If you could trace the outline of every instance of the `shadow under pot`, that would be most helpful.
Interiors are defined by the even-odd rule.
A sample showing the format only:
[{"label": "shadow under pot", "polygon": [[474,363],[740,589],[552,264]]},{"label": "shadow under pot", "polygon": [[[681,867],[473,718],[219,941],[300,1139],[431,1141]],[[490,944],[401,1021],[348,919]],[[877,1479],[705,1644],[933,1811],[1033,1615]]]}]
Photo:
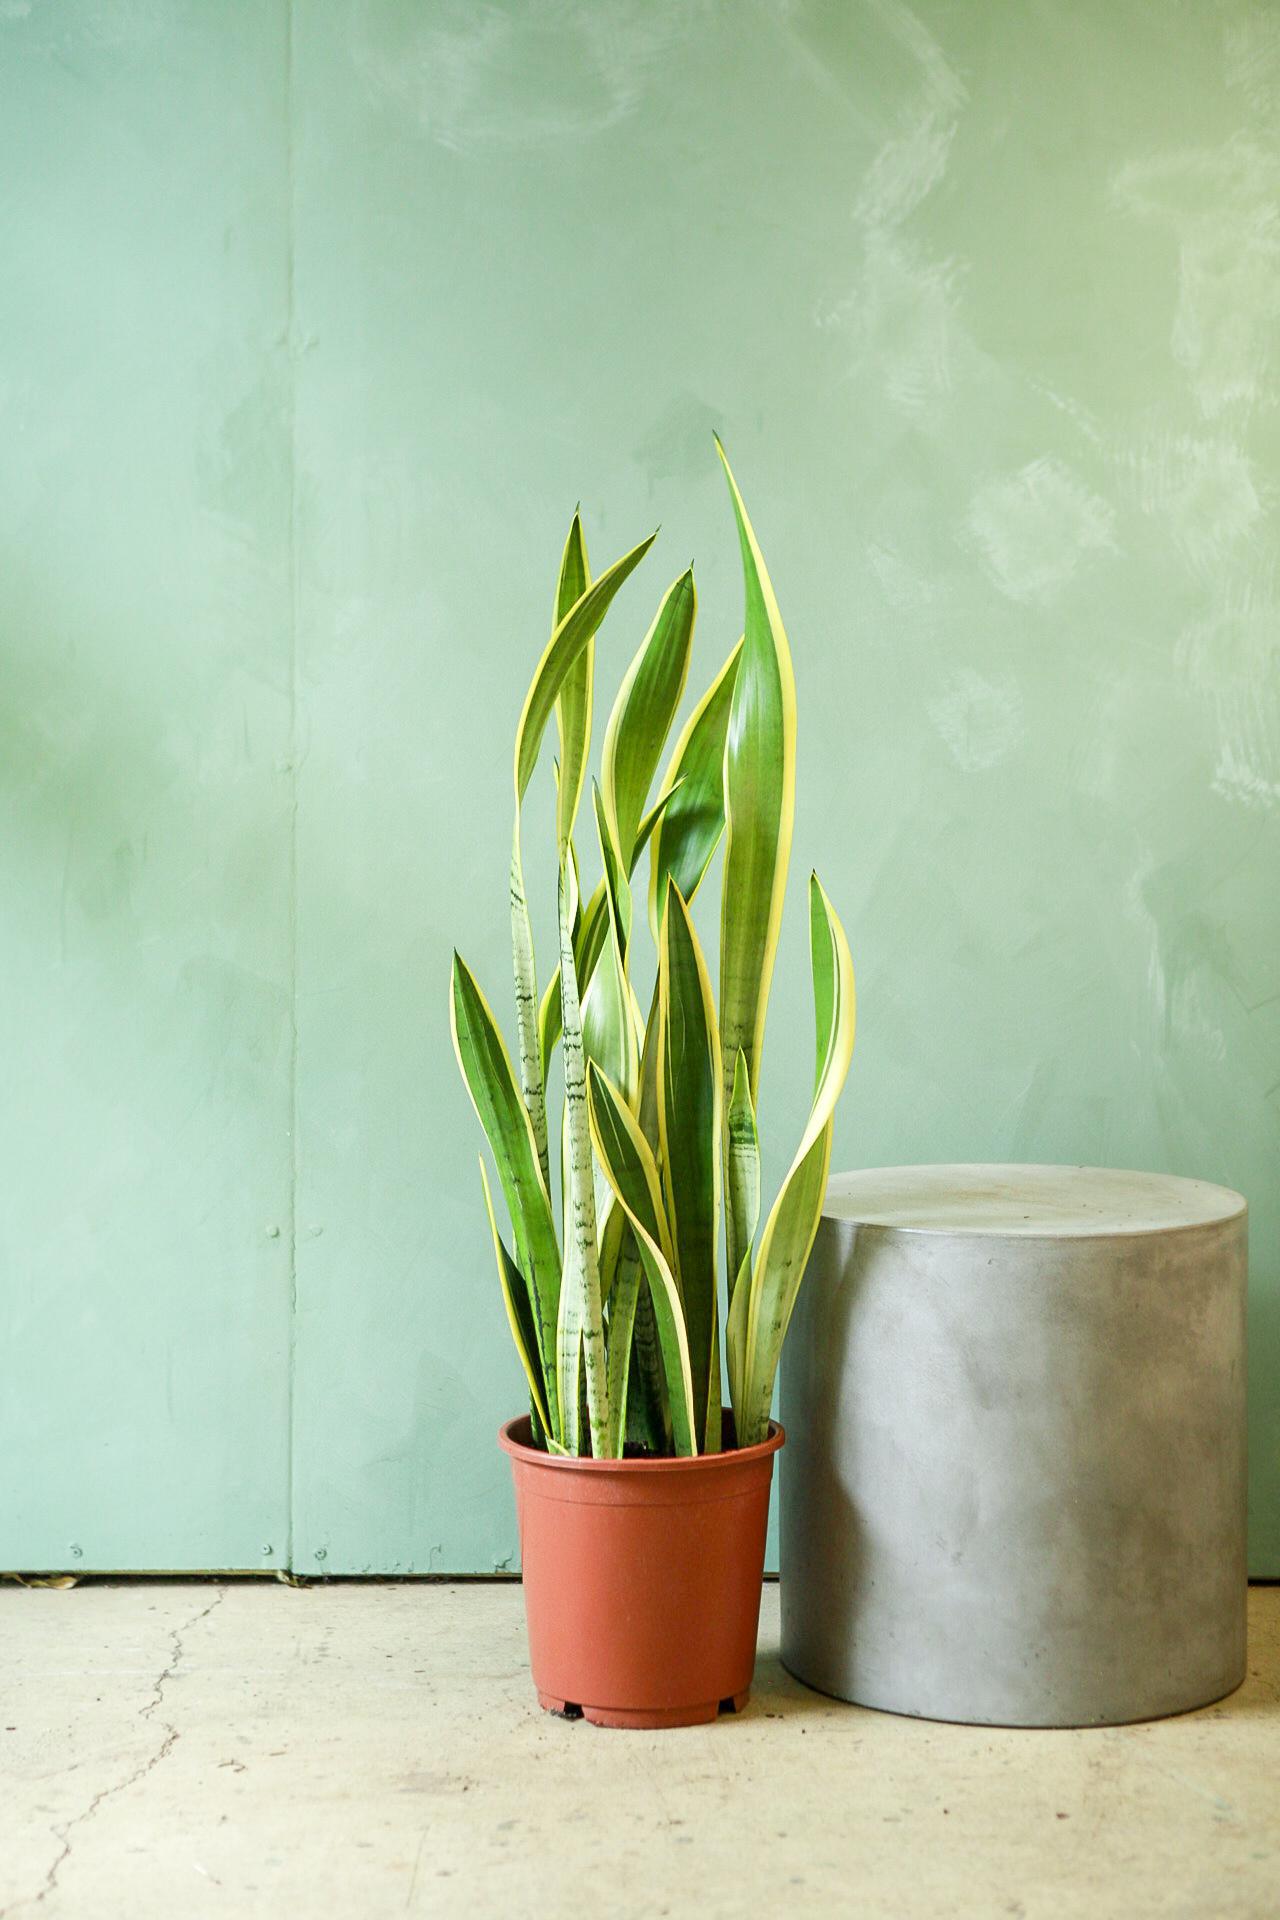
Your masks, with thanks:
[{"label": "shadow under pot", "polygon": [[516,1498],[532,1676],[542,1707],[611,1727],[662,1728],[711,1722],[721,1709],[740,1710],[748,1698],[754,1669],[773,1460],[785,1437],[776,1423],[760,1445],[688,1458],[601,1460],[553,1456],[532,1445],[528,1416],[506,1423],[498,1441],[511,1460]]}]

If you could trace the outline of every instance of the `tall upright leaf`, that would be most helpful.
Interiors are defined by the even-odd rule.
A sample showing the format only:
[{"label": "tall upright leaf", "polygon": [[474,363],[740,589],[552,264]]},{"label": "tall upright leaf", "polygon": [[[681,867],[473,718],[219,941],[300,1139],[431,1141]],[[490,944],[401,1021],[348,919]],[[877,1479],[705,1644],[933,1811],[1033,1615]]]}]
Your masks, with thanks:
[{"label": "tall upright leaf", "polygon": [[[760,1059],[769,991],[778,943],[794,819],[796,728],[794,679],[788,642],[764,560],[724,451],[716,441],[730,491],[739,536],[745,588],[744,639],[734,686],[725,753],[726,846],[721,913],[720,1002],[722,1057],[731,1075],[740,1049],[745,1058],[752,1097],[758,1108]],[[736,1273],[742,1252],[731,1238],[728,1248],[730,1273]]]},{"label": "tall upright leaf", "polygon": [[[609,922],[606,888],[603,879],[582,908],[574,933],[574,950],[580,993],[585,999],[595,965],[604,946]],[[540,1002],[538,1030],[542,1078],[545,1085],[551,1053],[560,1036],[561,1016],[559,970],[557,965]],[[658,800],[642,822],[633,853],[633,868],[675,793],[669,792]],[[629,883],[625,888],[627,934],[629,940],[631,920],[631,894]],[[614,890],[620,909],[625,890],[616,886]]]},{"label": "tall upright leaf", "polygon": [[622,1457],[627,1437],[632,1350],[637,1306],[640,1298],[643,1273],[640,1256],[629,1220],[619,1202],[610,1218],[617,1218],[622,1227],[613,1274],[608,1327],[608,1355],[610,1452],[613,1457]]},{"label": "tall upright leaf", "polygon": [[760,1213],[761,1176],[760,1145],[744,1055],[739,1049],[734,1071],[732,1093],[726,1123],[726,1239],[737,1251],[738,1267],[728,1275],[729,1310],[726,1328],[726,1351],[730,1378],[740,1377],[742,1347],[746,1337],[753,1244]]},{"label": "tall upright leaf", "polygon": [[745,1345],[732,1391],[740,1445],[751,1445],[767,1434],[774,1381],[782,1344],[820,1218],[830,1160],[834,1108],[848,1072],[854,1046],[855,990],[852,963],[844,930],[815,874],[810,880],[810,928],[815,1007],[817,1071],[812,1109],[797,1153],[766,1223],[752,1274]]},{"label": "tall upright leaf", "polygon": [[665,1371],[676,1453],[688,1455],[698,1452],[698,1430],[694,1412],[693,1387],[686,1328],[672,1268],[672,1248],[662,1205],[657,1168],[635,1118],[618,1090],[593,1066],[590,1071],[590,1109],[592,1142],[616,1196],[631,1223],[649,1287]]},{"label": "tall upright leaf", "polygon": [[529,1115],[520,1094],[506,1047],[484,995],[463,960],[455,952],[451,979],[450,1020],[455,1054],[475,1110],[493,1152],[513,1228],[517,1262],[528,1291],[552,1432],[558,1433],[555,1344],[561,1285],[561,1263],[550,1199],[540,1166]]},{"label": "tall upright leaf", "polygon": [[740,1049],[735,1064],[727,1122],[726,1160],[728,1208],[732,1217],[735,1243],[745,1252],[749,1253],[759,1219],[761,1184],[760,1146],[756,1119],[749,1086],[745,1057]]},{"label": "tall upright leaf", "polygon": [[629,924],[630,897],[624,876],[618,875],[597,787],[594,791],[602,857],[609,880],[605,890],[605,933],[581,1001],[583,1040],[586,1060],[600,1065],[612,1081],[621,1086],[630,1101],[636,1097],[639,1074],[639,1060],[626,959],[626,947]]},{"label": "tall upright leaf", "polygon": [[602,793],[624,869],[630,871],[650,788],[687,676],[696,610],[696,594],[691,567],[671,585],[661,604],[647,636],[630,664],[607,724],[602,749]]},{"label": "tall upright leaf", "polygon": [[511,923],[521,1082],[545,1183],[550,1186],[544,1087],[539,1042],[539,1003],[533,940],[525,890],[521,846],[521,807],[539,754],[546,725],[569,673],[594,637],[616,593],[652,544],[655,534],[627,553],[581,594],[556,627],[531,682],[517,728],[514,758],[515,813],[510,874]]},{"label": "tall upright leaf", "polygon": [[[555,708],[560,747],[557,795],[557,836],[560,847],[569,845],[585,781],[591,736],[595,641],[590,637],[564,677]],[[590,585],[590,575],[580,515],[576,508],[562,557],[556,595],[553,628],[558,628]]]},{"label": "tall upright leaf", "polygon": [[721,1147],[722,1077],[715,1006],[706,965],[687,907],[670,879],[659,953],[657,1070],[658,1120],[664,1194],[690,1354],[695,1429],[705,1434],[720,1432],[720,1383],[718,1367],[713,1374],[718,1308],[717,1281]]},{"label": "tall upright leaf", "polygon": [[568,1142],[569,1183],[566,1195],[565,1256],[557,1334],[558,1388],[566,1448],[580,1452],[579,1413],[580,1366],[585,1368],[585,1388],[592,1452],[597,1457],[607,1457],[609,1434],[606,1360],[599,1276],[595,1198],[581,1019],[568,913],[566,867],[562,863],[560,885],[560,931],[566,1126]]},{"label": "tall upright leaf", "polygon": [[691,904],[724,831],[724,771],[725,749],[734,686],[743,647],[740,641],[686,722],[672,752],[656,804],[664,809],[652,832],[649,918],[655,941],[658,936],[659,905],[665,904],[668,877],[673,878],[686,902]]},{"label": "tall upright leaf", "polygon": [[545,1435],[551,1429],[541,1358],[529,1293],[523,1277],[502,1240],[498,1228],[485,1164],[482,1155],[479,1162],[485,1206],[494,1248],[500,1285],[509,1325],[529,1387],[533,1409]]}]

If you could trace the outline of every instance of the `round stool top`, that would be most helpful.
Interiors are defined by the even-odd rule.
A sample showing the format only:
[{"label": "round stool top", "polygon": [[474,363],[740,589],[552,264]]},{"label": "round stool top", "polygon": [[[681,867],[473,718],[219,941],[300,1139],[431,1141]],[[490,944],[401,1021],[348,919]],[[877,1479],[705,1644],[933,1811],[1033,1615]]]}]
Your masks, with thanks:
[{"label": "round stool top", "polygon": [[1119,1236],[1160,1233],[1225,1221],[1244,1213],[1247,1204],[1239,1193],[1204,1181],[1161,1174],[1085,1167],[1002,1164],[944,1164],[866,1170],[834,1174],[828,1184],[823,1211],[826,1218],[902,1231],[1048,1237]]}]

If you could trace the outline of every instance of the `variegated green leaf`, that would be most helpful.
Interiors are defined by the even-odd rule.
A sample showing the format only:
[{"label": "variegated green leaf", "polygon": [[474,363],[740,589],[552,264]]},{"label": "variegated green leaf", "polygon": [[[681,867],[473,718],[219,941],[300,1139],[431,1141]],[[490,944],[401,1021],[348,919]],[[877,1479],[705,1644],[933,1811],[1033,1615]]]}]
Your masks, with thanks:
[{"label": "variegated green leaf", "polygon": [[671,1269],[671,1249],[662,1207],[657,1168],[635,1118],[617,1087],[612,1087],[596,1067],[590,1069],[590,1107],[592,1142],[616,1197],[629,1217],[649,1287],[663,1360],[677,1454],[696,1454],[699,1434],[694,1415],[692,1379],[687,1337],[678,1290]]},{"label": "variegated green leaf", "polygon": [[500,1237],[484,1161],[482,1156],[479,1161],[485,1205],[493,1242],[500,1286],[511,1332],[528,1384],[534,1410],[545,1434],[550,1428],[541,1357],[530,1295],[523,1277]]},{"label": "variegated green leaf", "polygon": [[[560,847],[570,843],[586,776],[591,734],[594,666],[594,638],[590,638],[564,677],[555,706],[560,748],[557,790],[557,834]],[[590,575],[580,515],[576,509],[563,553],[554,610],[554,628],[558,628],[588,588]]]},{"label": "variegated green leaf", "polygon": [[629,872],[650,789],[671,722],[678,706],[687,674],[696,609],[696,595],[691,568],[668,589],[646,638],[632,661],[608,721],[602,749],[602,789],[615,840],[625,869]]},{"label": "variegated green leaf", "polygon": [[533,940],[523,874],[521,840],[521,807],[538,757],[546,725],[567,677],[597,631],[617,591],[648,550],[656,534],[619,560],[578,598],[557,625],[530,685],[517,729],[514,758],[515,813],[510,874],[511,925],[521,1084],[545,1184],[550,1185],[542,1056],[539,1040],[539,1001]]},{"label": "variegated green leaf", "polygon": [[691,1364],[695,1429],[701,1434],[720,1429],[720,1378],[712,1368],[718,1310],[717,1275],[721,1149],[722,1077],[715,1006],[706,964],[687,908],[671,880],[660,942],[657,1074],[659,1134],[663,1187],[674,1255],[674,1271],[683,1305]]},{"label": "variegated green leaf", "polygon": [[633,1327],[626,1413],[626,1439],[654,1454],[667,1455],[673,1449],[673,1429],[655,1313],[647,1283],[639,1290]]},{"label": "variegated green leaf", "polygon": [[566,1200],[564,1269],[557,1331],[558,1387],[565,1445],[574,1453],[582,1450],[578,1426],[580,1366],[585,1367],[585,1393],[593,1455],[606,1458],[609,1438],[606,1362],[599,1277],[597,1231],[581,1017],[569,919],[566,868],[562,864],[560,884],[560,932],[566,1127],[568,1140],[569,1178]]},{"label": "variegated green leaf", "polygon": [[609,1300],[608,1357],[610,1446],[612,1457],[622,1457],[627,1437],[630,1372],[636,1312],[641,1289],[642,1265],[630,1224],[620,1204],[615,1204],[611,1217],[619,1225],[618,1252]]},{"label": "variegated green leaf", "polygon": [[534,1321],[552,1433],[559,1433],[554,1356],[560,1293],[561,1263],[550,1199],[539,1163],[528,1112],[521,1098],[507,1050],[486,999],[466,965],[455,952],[451,981],[450,1016],[453,1044],[463,1078],[493,1154],[512,1223],[518,1267],[526,1282]]},{"label": "variegated green leaf", "polygon": [[812,1109],[794,1161],[766,1223],[752,1275],[746,1342],[733,1401],[740,1445],[754,1444],[767,1434],[774,1381],[782,1344],[819,1222],[829,1168],[834,1108],[848,1071],[854,1045],[855,993],[852,963],[843,929],[815,874],[810,881],[811,946],[816,1014],[817,1077]]},{"label": "variegated green leaf", "polygon": [[520,814],[517,806],[509,874],[511,930],[521,1091],[528,1114],[544,1185],[550,1186],[545,1094],[538,1043],[537,1022],[538,1002],[535,952],[524,881],[520,840]]},{"label": "variegated green leaf", "polygon": [[[604,947],[608,925],[607,902],[604,882],[601,881],[583,907],[575,925],[574,947],[580,992],[586,994],[598,958]],[[539,1010],[539,1041],[542,1081],[545,1086],[552,1052],[560,1037],[561,1023],[559,972],[557,967],[544,991]],[[642,822],[633,857],[633,868],[673,796],[670,792],[658,800]]]},{"label": "variegated green leaf", "polygon": [[597,1064],[621,1087],[629,1100],[634,1100],[638,1089],[639,1058],[624,948],[611,895],[607,899],[605,937],[582,999],[583,1042],[586,1060]]},{"label": "variegated green leaf", "polygon": [[746,1349],[751,1293],[751,1255],[749,1249],[742,1257],[730,1294],[730,1303],[726,1321],[726,1357],[731,1399],[735,1414],[735,1435],[739,1445],[744,1443],[737,1429],[738,1411],[744,1399],[746,1378]]},{"label": "variegated green leaf", "polygon": [[676,786],[662,794],[645,815],[640,824],[633,850],[629,878],[657,826],[674,798],[679,781]]},{"label": "variegated green leaf", "polygon": [[[581,908],[574,936],[575,961],[580,992],[585,992],[608,935],[608,903],[603,881]],[[562,1023],[559,968],[557,964],[542,998],[539,1011],[539,1043],[542,1077],[545,1085],[553,1050],[560,1038]]]},{"label": "variegated green leaf", "polygon": [[744,1054],[738,1050],[727,1117],[726,1162],[726,1236],[731,1307],[734,1298],[738,1272],[745,1266],[749,1269],[755,1232],[759,1221],[761,1182],[759,1139]]},{"label": "variegated green leaf", "polygon": [[745,1056],[753,1100],[758,1104],[760,1060],[768,996],[778,942],[794,818],[796,728],[794,679],[788,643],[766,566],[724,452],[716,441],[729,486],[740,541],[745,587],[744,639],[733,691],[724,763],[726,839],[721,918],[720,1007],[722,1054],[730,1074],[740,1048]]},{"label": "variegated green leaf", "polygon": [[624,961],[627,955],[632,929],[632,899],[628,870],[622,860],[601,788],[593,781],[593,802],[607,899]]},{"label": "variegated green leaf", "polygon": [[581,595],[555,629],[532,680],[517,729],[514,766],[517,806],[522,802],[538,758],[546,725],[568,673],[600,626],[616,593],[650,548],[656,535],[651,535],[610,567]]},{"label": "variegated green leaf", "polygon": [[653,830],[650,869],[649,918],[655,941],[658,936],[659,905],[665,903],[667,879],[673,877],[687,903],[691,904],[724,831],[724,771],[725,747],[734,687],[743,645],[740,641],[686,722],[673,751],[654,807],[666,808]]}]

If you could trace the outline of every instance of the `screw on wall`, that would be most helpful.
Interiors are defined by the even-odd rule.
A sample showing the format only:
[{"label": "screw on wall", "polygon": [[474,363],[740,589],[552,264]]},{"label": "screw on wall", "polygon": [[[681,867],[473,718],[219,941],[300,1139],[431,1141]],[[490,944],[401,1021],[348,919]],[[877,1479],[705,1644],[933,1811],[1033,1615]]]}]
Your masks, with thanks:
[{"label": "screw on wall", "polygon": [[322,1562],[327,1559],[327,1549],[322,1547],[314,1551],[314,1558],[318,1561]]},{"label": "screw on wall", "polygon": [[81,1545],[75,1542],[72,1542],[69,1549],[72,1556],[76,1558],[83,1557],[83,1549]]}]

